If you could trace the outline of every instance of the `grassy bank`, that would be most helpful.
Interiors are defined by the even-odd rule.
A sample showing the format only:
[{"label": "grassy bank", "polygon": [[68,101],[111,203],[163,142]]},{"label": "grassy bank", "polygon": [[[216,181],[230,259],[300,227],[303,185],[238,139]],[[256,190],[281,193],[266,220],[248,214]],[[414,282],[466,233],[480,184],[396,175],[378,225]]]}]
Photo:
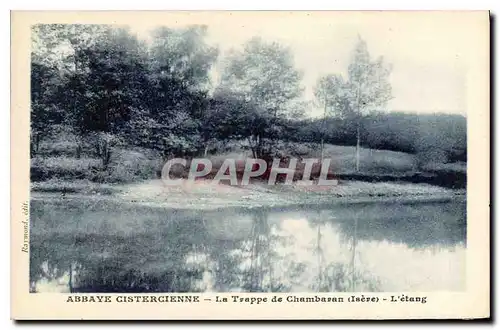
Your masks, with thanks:
[{"label": "grassy bank", "polygon": [[[31,161],[30,181],[38,183],[45,182],[47,183],[33,188],[49,191],[73,192],[77,190],[94,189],[93,183],[103,184],[102,189],[106,190],[105,185],[141,182],[145,180],[158,179],[163,165],[161,155],[151,150],[142,148],[112,148],[110,160],[104,167],[101,159],[97,158],[94,151],[88,146],[82,149],[80,157],[76,158],[75,151],[78,145],[64,140],[59,141],[55,140],[41,145],[39,152]],[[330,159],[330,170],[339,180],[346,180],[370,182],[395,182],[424,183],[446,187],[462,189],[466,187],[466,164],[458,162],[452,163],[428,162],[423,166],[417,156],[408,153],[374,149],[360,148],[360,172],[354,172],[355,167],[356,147],[332,145],[326,144],[324,151],[324,157]],[[225,149],[208,156],[216,168],[222,164],[224,160],[229,158],[243,160],[251,155],[242,142],[233,141],[227,144]],[[314,158],[319,159],[321,155],[317,145],[302,143],[292,143],[282,147],[285,156],[299,155],[303,158]],[[86,181],[85,187],[79,188]]]},{"label": "grassy bank", "polygon": [[[401,199],[424,200],[448,198],[465,193],[466,173],[465,163],[428,163],[423,169],[415,155],[409,153],[361,148],[360,155],[360,172],[354,172],[356,148],[349,146],[325,145],[324,157],[331,159],[330,168],[340,185],[332,187],[306,187],[295,184],[290,186],[279,184],[271,186],[259,181],[249,186],[235,187],[222,184],[214,186],[202,180],[194,184],[186,183],[178,187],[166,187],[159,178],[159,173],[163,165],[160,155],[152,150],[136,148],[132,149],[112,148],[110,162],[104,167],[90,146],[83,148],[79,159],[75,157],[76,143],[62,135],[59,140],[42,143],[38,155],[31,160],[31,188],[32,196],[50,196],[63,197],[67,195],[76,195],[85,198],[109,198],[130,203],[138,203],[170,207],[205,208],[237,206],[263,206],[324,203],[387,199]],[[240,142],[232,141],[224,150],[208,156],[217,169],[227,158],[243,160],[252,155]],[[317,145],[296,143],[291,145],[282,146],[288,155],[299,154],[304,158],[320,158],[320,151]]]},{"label": "grassy bank", "polygon": [[233,186],[222,184],[213,185],[208,181],[185,182],[178,186],[167,186],[160,180],[151,180],[143,182],[128,184],[102,185],[84,181],[70,183],[52,182],[32,183],[32,198],[44,198],[53,197],[57,198],[76,197],[98,200],[107,198],[129,204],[137,204],[157,207],[191,209],[214,209],[232,207],[269,207],[314,204],[349,203],[376,201],[445,201],[457,198],[464,198],[466,190],[456,189],[450,189],[424,184],[348,181],[340,181],[337,186],[322,186],[278,185],[254,184],[246,186]]}]

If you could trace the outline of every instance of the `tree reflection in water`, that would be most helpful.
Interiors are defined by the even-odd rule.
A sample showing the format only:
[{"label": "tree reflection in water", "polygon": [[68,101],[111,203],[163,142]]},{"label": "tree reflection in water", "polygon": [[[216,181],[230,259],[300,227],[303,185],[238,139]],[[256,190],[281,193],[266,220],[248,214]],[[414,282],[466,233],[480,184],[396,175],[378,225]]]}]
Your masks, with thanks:
[{"label": "tree reflection in water", "polygon": [[[323,292],[350,291],[354,288],[358,288],[368,291],[378,291],[378,284],[375,278],[354,268],[354,264],[350,265],[339,261],[330,261],[323,253],[322,230],[333,230],[330,223],[332,219],[327,212],[321,211],[314,216],[308,215],[307,219],[301,220],[271,220],[272,215],[263,210],[252,212],[252,225],[249,235],[236,244],[231,244],[233,248],[213,249],[211,256],[215,261],[214,278],[216,291],[280,292],[285,292],[301,290]],[[296,239],[301,233],[283,230],[282,225],[289,221],[304,222],[316,228],[316,236],[312,237],[314,246],[313,252],[317,257],[317,273],[311,274],[313,260],[308,254],[300,253],[303,248]],[[350,245],[356,244],[354,236]],[[213,246],[221,247],[221,243]],[[302,254],[299,258],[296,253]],[[226,248],[230,245],[226,242]]]},{"label": "tree reflection in water", "polygon": [[[279,257],[274,250],[275,246],[280,243],[281,239],[268,220],[268,214],[263,210],[258,210],[251,213],[251,224],[247,236],[235,241],[220,241],[212,246],[211,256],[214,260],[214,289],[218,291],[274,292],[285,291],[288,288],[275,277],[275,262]],[[233,219],[233,221],[238,221],[238,219]]]},{"label": "tree reflection in water", "polygon": [[[83,224],[72,231],[59,224],[68,218],[57,219],[52,211],[37,215],[33,222],[44,229],[33,230],[31,237],[30,270],[30,292],[66,291],[77,292],[226,292],[236,291],[259,292],[323,292],[374,291],[407,288],[445,287],[453,280],[451,287],[460,287],[462,278],[459,273],[465,248],[436,245],[435,241],[461,240],[460,226],[454,224],[461,217],[460,208],[447,206],[446,227],[441,224],[427,224],[413,205],[399,207],[407,217],[403,222],[385,212],[377,205],[370,208],[361,205],[355,208],[274,210],[264,209],[215,211],[211,212],[178,212],[152,211],[144,216],[117,211],[116,222],[129,221],[140,230],[117,230],[106,221],[88,213],[76,214],[67,222]],[[408,234],[408,228],[422,232],[414,235],[419,241],[432,242],[421,249]],[[95,225],[100,221],[108,226],[103,229]],[[424,269],[427,273],[420,275],[414,269]],[[433,212],[440,209],[436,206],[426,207]],[[391,253],[391,260],[386,262],[385,253]],[[426,233],[433,233],[432,237],[420,238]],[[131,220],[132,216],[139,219],[137,225]],[[95,231],[89,233],[88,226],[96,227]],[[382,232],[388,233],[383,240]]]},{"label": "tree reflection in water", "polygon": [[332,213],[326,210],[319,210],[315,215],[309,218],[309,223],[312,228],[316,227],[317,233],[314,251],[317,256],[318,270],[312,281],[311,289],[317,292],[354,292],[358,290],[370,292],[379,291],[377,279],[364,272],[357,270],[355,262],[356,260],[357,228],[358,222],[356,218],[353,224],[353,235],[350,240],[351,260],[350,265],[339,262],[329,262],[325,256],[324,249],[322,245],[322,231],[326,228],[332,231],[331,222],[335,217]]},{"label": "tree reflection in water", "polygon": [[[103,234],[77,234],[73,236],[58,234],[47,236],[32,235],[30,262],[31,281],[30,285],[32,292],[40,291],[40,285],[46,282],[53,286],[55,282],[65,282],[69,292],[194,292],[201,291],[195,284],[202,278],[204,271],[202,265],[187,265],[187,256],[204,241],[205,231],[199,218],[185,218],[172,221],[166,220],[162,230],[154,233],[140,233],[126,236]],[[193,235],[186,227],[198,234]]]},{"label": "tree reflection in water", "polygon": [[[331,262],[324,256],[323,230],[331,230],[331,217],[323,211],[299,221],[315,228],[317,235],[305,236],[314,240],[314,252],[317,256],[317,274],[310,274],[313,257],[297,258],[297,254],[303,247],[297,245],[297,232],[284,230],[282,225],[292,220],[283,219],[271,220],[268,212],[264,210],[254,210],[250,213],[251,225],[245,238],[214,237],[201,219],[187,219],[171,222],[163,232],[152,235],[137,234],[127,238],[109,237],[98,235],[79,236],[74,239],[59,240],[58,234],[42,242],[35,237],[32,243],[35,252],[32,257],[32,292],[43,282],[66,283],[68,292],[202,292],[209,291],[284,292],[300,290],[323,292],[348,291],[361,285],[364,289],[376,290],[375,282],[354,269],[354,264],[348,265],[338,261]],[[56,252],[48,247],[59,246]],[[235,221],[237,227],[239,219],[235,218],[228,221]],[[350,242],[355,245],[355,236]]]}]

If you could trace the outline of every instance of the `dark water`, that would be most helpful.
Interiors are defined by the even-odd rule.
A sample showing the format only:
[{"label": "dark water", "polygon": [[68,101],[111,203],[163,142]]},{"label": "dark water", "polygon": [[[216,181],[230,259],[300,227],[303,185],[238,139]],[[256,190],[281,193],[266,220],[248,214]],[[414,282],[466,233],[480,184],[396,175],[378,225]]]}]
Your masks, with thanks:
[{"label": "dark water", "polygon": [[170,292],[239,291],[262,292],[393,291],[456,291],[465,289],[466,210],[465,201],[433,203],[371,203],[347,205],[301,207],[281,209],[236,209],[213,211],[181,211],[112,203],[106,200],[67,199],[32,200],[31,205],[31,244],[30,285],[32,292]]}]

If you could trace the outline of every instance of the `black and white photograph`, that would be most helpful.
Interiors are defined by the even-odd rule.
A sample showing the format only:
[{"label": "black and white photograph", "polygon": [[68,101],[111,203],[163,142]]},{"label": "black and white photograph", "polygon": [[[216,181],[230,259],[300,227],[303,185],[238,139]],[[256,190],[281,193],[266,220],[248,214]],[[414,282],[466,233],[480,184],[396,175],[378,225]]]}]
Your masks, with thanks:
[{"label": "black and white photograph", "polygon": [[337,293],[392,293],[383,300],[427,304],[426,293],[465,293],[471,280],[467,277],[469,221],[487,224],[487,218],[468,219],[468,160],[471,112],[485,109],[470,109],[470,53],[465,53],[462,33],[468,26],[441,24],[439,17],[407,14],[407,24],[395,24],[376,13],[326,13],[294,14],[286,12],[254,13],[253,19],[238,19],[238,14],[219,12],[212,22],[192,19],[185,23],[167,15],[165,19],[110,22],[39,23],[30,25],[29,98],[29,198],[23,206],[27,238],[20,249],[29,257],[29,295],[56,294],[212,294],[216,294],[287,293],[287,302],[303,302],[326,293],[335,301]]}]

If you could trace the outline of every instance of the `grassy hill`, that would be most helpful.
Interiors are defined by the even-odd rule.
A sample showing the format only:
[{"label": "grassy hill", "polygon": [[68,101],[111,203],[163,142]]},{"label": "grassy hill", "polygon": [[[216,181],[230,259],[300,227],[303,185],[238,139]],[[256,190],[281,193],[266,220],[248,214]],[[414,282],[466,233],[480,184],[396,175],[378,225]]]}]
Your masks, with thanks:
[{"label": "grassy hill", "polygon": [[[84,147],[81,158],[75,158],[76,143],[68,139],[59,138],[42,144],[39,153],[31,160],[31,170],[32,190],[41,192],[92,193],[108,194],[113,192],[113,186],[128,183],[138,183],[159,178],[159,173],[163,165],[160,155],[152,150],[136,148],[116,148],[112,150],[111,162],[106,168],[102,168],[100,159],[94,156],[92,148],[88,146]],[[466,177],[466,163],[460,163],[429,163],[425,169],[419,168],[416,156],[408,153],[364,148],[360,149],[360,172],[355,173],[355,147],[332,145],[326,144],[323,157],[331,159],[330,169],[340,180],[347,181],[380,182],[395,182],[404,181],[412,183],[427,183],[454,188],[464,188]],[[243,160],[247,157],[251,157],[251,152],[234,142],[226,146],[225,152],[209,155],[215,167],[228,158]],[[312,144],[303,144],[295,143],[291,146],[295,151],[299,150],[302,158],[320,158],[319,146]]]}]

